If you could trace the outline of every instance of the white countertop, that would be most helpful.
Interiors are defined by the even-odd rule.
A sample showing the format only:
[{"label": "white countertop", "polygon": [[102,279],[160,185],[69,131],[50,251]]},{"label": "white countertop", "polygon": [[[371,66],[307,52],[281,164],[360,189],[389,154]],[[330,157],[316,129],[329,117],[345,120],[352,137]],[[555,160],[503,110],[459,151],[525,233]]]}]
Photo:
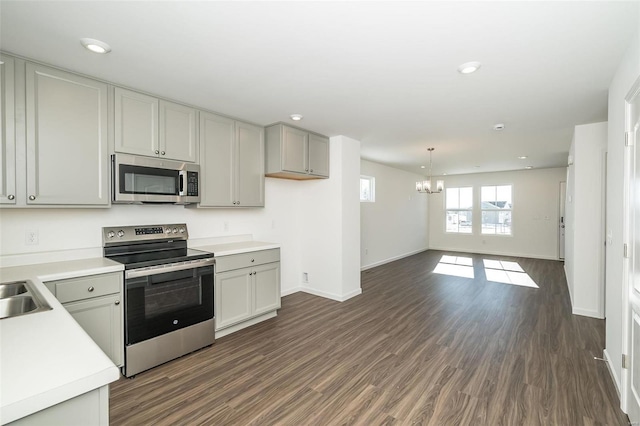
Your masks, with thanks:
[{"label": "white countertop", "polygon": [[217,257],[235,254],[257,251],[271,249],[280,248],[279,244],[269,242],[253,241],[244,241],[240,242],[237,242],[199,246],[193,246],[192,248],[212,253]]},{"label": "white countertop", "polygon": [[14,317],[0,320],[0,424],[8,423],[120,379],[120,371],[84,331],[44,285],[42,281],[48,281],[124,270],[122,265],[104,258],[91,259],[4,268],[0,269],[0,281],[7,282],[22,280],[31,281],[53,310]]}]

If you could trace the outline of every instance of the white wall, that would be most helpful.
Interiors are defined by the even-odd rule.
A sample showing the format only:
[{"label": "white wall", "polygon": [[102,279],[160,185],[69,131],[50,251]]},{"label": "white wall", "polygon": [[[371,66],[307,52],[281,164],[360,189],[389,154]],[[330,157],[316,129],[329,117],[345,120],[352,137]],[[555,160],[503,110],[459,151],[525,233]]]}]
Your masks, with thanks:
[{"label": "white wall", "polygon": [[360,142],[343,136],[338,136],[330,139],[331,179],[311,182],[300,196],[300,220],[305,223],[300,228],[301,273],[306,272],[310,281],[301,285],[303,291],[341,301],[345,300],[361,293],[359,263],[359,236],[360,232],[358,204],[359,200],[359,164]]},{"label": "white wall", "polygon": [[[445,232],[445,200],[444,193],[435,196],[431,194],[429,210],[429,249],[550,259],[558,259],[558,237],[560,182],[566,181],[566,168],[550,168],[505,172],[444,176],[445,188],[474,186],[474,192],[474,234],[453,234]],[[480,187],[484,185],[504,185],[513,184],[512,236],[484,235],[480,234]]]},{"label": "white wall", "polygon": [[[265,207],[241,209],[194,209],[171,205],[114,205],[108,209],[0,209],[0,264],[6,265],[25,254],[31,254],[50,261],[64,260],[71,257],[102,256],[101,227],[106,226],[173,223],[187,223],[191,240],[228,237],[251,234],[255,240],[271,241],[281,244],[281,274],[283,295],[302,290],[342,300],[359,293],[359,228],[358,224],[359,142],[342,138],[331,138],[331,179],[303,181],[267,178],[265,185]],[[26,230],[38,230],[39,244],[35,246],[25,245]],[[302,283],[302,268],[310,273],[312,279],[309,284]],[[327,256],[333,257],[328,263]]]},{"label": "white wall", "polygon": [[623,385],[622,380],[621,356],[623,348],[624,318],[626,308],[623,304],[623,297],[626,286],[624,285],[623,226],[625,213],[624,208],[624,149],[625,113],[625,97],[636,79],[640,76],[640,29],[638,29],[636,35],[627,50],[624,58],[618,66],[616,73],[609,87],[608,110],[608,148],[606,221],[607,239],[606,274],[606,296],[605,300],[606,328],[605,356],[610,360],[609,364],[619,391]]},{"label": "white wall", "polygon": [[603,189],[604,183],[605,155],[607,147],[607,122],[575,126],[570,154],[573,159],[573,165],[569,166],[566,205],[567,209],[565,267],[567,282],[571,296],[573,313],[598,318],[604,318],[604,225],[603,208],[604,198]]},{"label": "white wall", "polygon": [[417,193],[415,189],[415,181],[424,180],[424,176],[401,170],[370,161],[362,160],[360,171],[362,175],[373,176],[375,180],[375,203],[365,202],[360,203],[360,221],[361,225],[360,248],[361,268],[365,269],[380,265],[428,249],[428,199],[442,196]]}]

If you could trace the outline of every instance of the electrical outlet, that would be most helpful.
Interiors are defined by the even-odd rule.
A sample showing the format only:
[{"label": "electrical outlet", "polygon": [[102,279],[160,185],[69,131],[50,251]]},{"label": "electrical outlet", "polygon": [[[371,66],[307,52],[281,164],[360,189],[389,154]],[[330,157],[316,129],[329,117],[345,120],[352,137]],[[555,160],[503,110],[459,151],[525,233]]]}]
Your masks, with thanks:
[{"label": "electrical outlet", "polygon": [[303,272],[303,281],[304,283],[308,283],[309,281],[309,276],[307,272]]},{"label": "electrical outlet", "polygon": [[368,248],[365,248],[365,255],[368,255]]},{"label": "electrical outlet", "polygon": [[25,244],[28,245],[38,245],[39,243],[39,231],[36,229],[30,229],[25,231]]}]

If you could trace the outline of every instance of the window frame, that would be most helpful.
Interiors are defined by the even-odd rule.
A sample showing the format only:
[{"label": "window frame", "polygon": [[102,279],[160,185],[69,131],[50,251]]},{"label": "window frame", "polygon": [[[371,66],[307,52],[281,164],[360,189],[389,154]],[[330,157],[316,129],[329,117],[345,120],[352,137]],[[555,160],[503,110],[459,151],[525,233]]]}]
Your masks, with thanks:
[{"label": "window frame", "polygon": [[[484,237],[485,236],[512,237],[514,236],[513,227],[513,217],[514,195],[514,184],[507,184],[480,185],[480,202],[479,206],[480,210],[480,235]],[[487,209],[483,208],[483,200],[482,196],[484,188],[494,188],[496,201],[498,197],[497,194],[499,187],[510,187],[510,208],[506,209],[498,208],[500,209]],[[501,233],[495,232],[496,226],[493,233],[485,233],[483,223],[483,212],[509,212],[509,233]]]},{"label": "window frame", "polygon": [[[373,176],[364,175],[360,175],[360,202],[369,203],[375,203],[375,177]],[[362,198],[362,181],[366,179],[369,183],[370,191],[370,196],[365,199]]]},{"label": "window frame", "polygon": [[[444,219],[445,234],[466,235],[474,235],[474,219],[473,221],[474,213],[474,186],[473,185],[469,186],[447,187],[444,191],[445,193],[443,198],[444,200]],[[458,223],[458,231],[450,231],[448,228],[448,219],[450,210],[452,212],[467,212],[470,214],[471,220],[470,232],[460,232],[460,224]],[[460,189],[471,189],[471,206],[468,208],[456,208],[448,209],[447,206],[448,190],[458,189],[458,207],[460,204]]]}]

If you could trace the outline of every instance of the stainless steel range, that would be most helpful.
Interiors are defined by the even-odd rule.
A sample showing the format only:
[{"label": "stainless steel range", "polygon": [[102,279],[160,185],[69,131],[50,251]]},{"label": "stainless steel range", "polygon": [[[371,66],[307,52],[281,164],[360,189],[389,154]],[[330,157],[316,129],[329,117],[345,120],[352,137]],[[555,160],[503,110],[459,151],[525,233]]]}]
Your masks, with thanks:
[{"label": "stainless steel range", "polygon": [[214,293],[214,254],[187,248],[188,233],[186,223],[165,225],[110,227],[103,228],[104,256],[125,265],[124,277],[125,287],[124,301],[125,317],[125,365],[122,373],[128,377],[214,343],[215,339]]}]

